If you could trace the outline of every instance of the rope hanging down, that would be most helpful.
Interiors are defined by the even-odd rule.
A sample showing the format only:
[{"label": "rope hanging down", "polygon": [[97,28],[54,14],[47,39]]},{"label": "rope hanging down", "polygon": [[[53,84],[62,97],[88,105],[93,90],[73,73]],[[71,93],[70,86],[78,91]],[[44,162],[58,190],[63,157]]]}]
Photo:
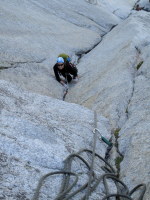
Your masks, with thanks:
[{"label": "rope hanging down", "polygon": [[[143,184],[138,185],[130,191],[129,190],[127,186],[120,180],[118,179],[117,174],[112,166],[103,158],[98,154],[95,152],[97,137],[97,131],[99,132],[97,128],[97,115],[95,111],[94,116],[95,128],[94,132],[93,145],[93,150],[85,149],[80,150],[79,152],[75,153],[69,155],[64,162],[64,168],[62,171],[58,171],[46,174],[40,179],[34,195],[32,199],[33,200],[39,200],[39,198],[40,190],[42,186],[45,179],[50,176],[57,174],[63,174],[63,178],[60,191],[56,198],[53,200],[67,200],[71,199],[77,195],[78,194],[82,194],[82,198],[79,200],[88,200],[92,192],[93,192],[97,189],[100,184],[104,184],[103,185],[105,189],[105,196],[100,200],[109,200],[110,197],[121,197],[125,199],[133,200],[132,195],[139,190],[139,196],[137,200],[143,200],[144,195],[146,190],[146,186],[147,185]],[[73,162],[75,158],[82,162],[89,172],[89,176],[88,181],[81,186],[79,187],[78,183],[79,177],[80,179],[81,174],[78,174],[71,171],[72,169]],[[102,170],[104,170],[104,174],[103,174],[99,177],[94,170],[94,163],[95,159],[99,160],[100,162],[104,163],[105,166],[101,167]],[[113,181],[116,186],[117,192],[115,193],[110,193],[110,189],[107,182],[110,178],[112,182]],[[90,165],[83,155],[85,153],[91,156],[92,157]],[[108,145],[109,145],[108,141],[104,140],[103,141]],[[73,181],[71,176],[75,176],[75,180]]]},{"label": "rope hanging down", "polygon": [[[94,165],[95,153],[96,146],[97,132],[95,131],[93,140],[93,144],[92,159],[90,169],[89,177],[88,188],[87,186],[86,200],[88,200],[90,195],[90,191],[92,179],[92,176],[94,172],[93,169]],[[96,130],[97,128],[97,114],[98,113],[94,112],[94,126]]]},{"label": "rope hanging down", "polygon": [[66,84],[64,84],[64,88],[63,101],[65,101],[66,96],[68,92],[69,86],[68,82],[67,77],[68,74],[66,72],[66,75],[65,80]]}]

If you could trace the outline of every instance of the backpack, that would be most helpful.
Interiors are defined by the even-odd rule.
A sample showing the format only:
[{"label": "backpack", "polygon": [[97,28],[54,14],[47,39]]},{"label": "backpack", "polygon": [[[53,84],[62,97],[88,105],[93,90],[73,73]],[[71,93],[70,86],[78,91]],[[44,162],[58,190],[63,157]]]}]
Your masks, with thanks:
[{"label": "backpack", "polygon": [[71,58],[69,57],[70,56],[64,53],[60,54],[59,53],[58,57],[62,57],[63,58],[65,63],[68,61],[69,63],[71,60]]}]

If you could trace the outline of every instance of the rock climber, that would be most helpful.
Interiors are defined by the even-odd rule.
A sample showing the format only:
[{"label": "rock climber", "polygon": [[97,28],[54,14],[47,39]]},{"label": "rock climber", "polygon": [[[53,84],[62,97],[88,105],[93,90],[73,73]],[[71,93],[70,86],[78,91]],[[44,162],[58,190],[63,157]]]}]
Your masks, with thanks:
[{"label": "rock climber", "polygon": [[[73,79],[77,81],[78,79],[78,71],[74,64],[71,63],[71,60],[69,56],[65,58],[61,57],[60,55],[62,55],[61,53],[58,58],[57,57],[57,61],[53,68],[55,76],[57,81],[59,82],[63,85],[64,85],[71,82],[72,80]],[[64,79],[59,76],[62,76],[66,79]]]},{"label": "rock climber", "polygon": [[140,7],[139,4],[137,4],[135,10],[139,11],[143,9],[144,9],[144,7]]}]

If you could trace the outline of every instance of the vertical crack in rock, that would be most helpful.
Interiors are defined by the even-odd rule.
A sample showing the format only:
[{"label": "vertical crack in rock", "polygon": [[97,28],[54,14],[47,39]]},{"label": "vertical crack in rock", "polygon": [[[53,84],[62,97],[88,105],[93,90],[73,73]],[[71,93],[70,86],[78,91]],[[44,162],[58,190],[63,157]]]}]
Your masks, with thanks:
[{"label": "vertical crack in rock", "polygon": [[133,83],[132,92],[129,100],[128,103],[125,113],[126,113],[127,120],[129,118],[129,114],[128,110],[131,102],[131,100],[134,94],[135,84],[135,79],[137,76],[137,71],[139,70],[143,63],[143,59],[142,61],[140,57],[141,52],[139,48],[135,46],[135,48],[137,52],[137,58],[135,63],[133,67],[134,71]]},{"label": "vertical crack in rock", "polygon": [[[132,84],[133,82],[133,85],[131,95],[129,101],[128,99],[128,103],[125,111],[126,117],[126,119],[125,124],[126,122],[129,118],[129,107],[134,94],[135,88],[135,79],[137,76],[137,70],[139,70],[139,69],[143,63],[143,62],[140,57],[141,52],[136,46],[135,48],[137,52],[137,58],[133,66],[134,72]],[[119,150],[119,143],[118,141],[119,137],[119,133],[121,129],[122,128],[118,128],[115,130],[113,130],[113,136],[112,134],[113,141],[115,145],[113,146],[115,146],[113,154],[115,154],[115,159],[114,157],[115,163],[115,165],[118,173],[118,177],[119,177],[120,169],[120,163],[123,161],[124,157]]]},{"label": "vertical crack in rock", "polygon": [[117,128],[119,129],[117,129],[113,131],[114,141],[115,150],[117,155],[116,156],[115,161],[115,165],[117,170],[117,174],[119,178],[120,168],[120,164],[123,160],[124,157],[123,156],[120,152],[119,149],[119,145],[118,141],[119,137],[119,133],[121,129]]},{"label": "vertical crack in rock", "polygon": [[127,117],[126,120],[127,121],[129,117],[129,112],[128,111],[132,97],[133,97],[134,91],[135,80],[133,80],[133,84],[131,96],[128,102],[127,107],[125,111],[126,117]]}]

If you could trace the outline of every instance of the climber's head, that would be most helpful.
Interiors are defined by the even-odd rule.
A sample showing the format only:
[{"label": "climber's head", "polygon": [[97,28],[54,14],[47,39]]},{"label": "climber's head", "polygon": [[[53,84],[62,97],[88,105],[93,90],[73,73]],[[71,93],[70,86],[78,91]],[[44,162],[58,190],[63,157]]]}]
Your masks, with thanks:
[{"label": "climber's head", "polygon": [[64,68],[64,59],[62,57],[58,57],[57,60],[57,65],[60,70]]}]

